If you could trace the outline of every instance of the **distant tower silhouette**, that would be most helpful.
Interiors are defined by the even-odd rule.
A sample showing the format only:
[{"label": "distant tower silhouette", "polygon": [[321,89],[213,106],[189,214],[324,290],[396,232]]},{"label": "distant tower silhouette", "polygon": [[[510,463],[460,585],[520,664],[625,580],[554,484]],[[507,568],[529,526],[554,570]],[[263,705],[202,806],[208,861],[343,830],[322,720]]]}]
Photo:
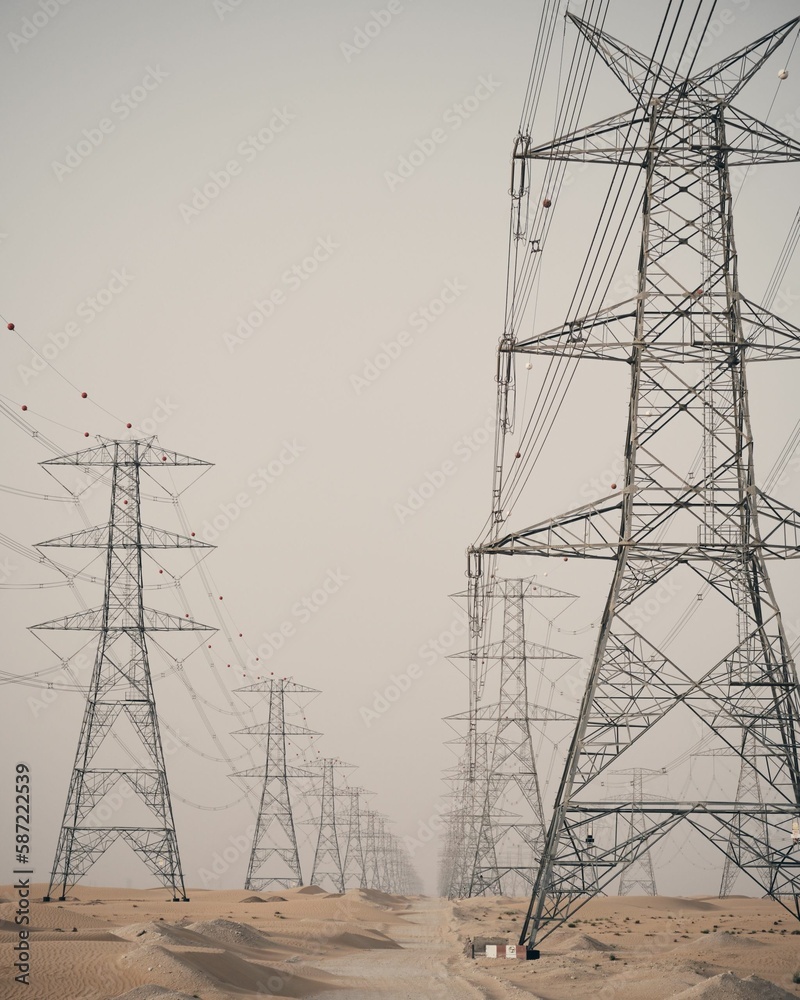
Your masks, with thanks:
[{"label": "distant tower silhouette", "polygon": [[334,770],[338,762],[330,758],[323,758],[322,763],[323,776],[319,830],[312,871],[311,884],[322,886],[325,881],[332,883],[336,892],[344,892],[344,870],[340,851],[337,825],[336,792]]},{"label": "distant tower silhouette", "polygon": [[366,877],[366,887],[374,889],[383,889],[380,852],[382,843],[382,821],[379,813],[373,809],[365,810],[366,824],[362,832],[362,842],[364,846],[364,861]]},{"label": "distant tower silhouette", "polygon": [[[631,894],[657,895],[656,884],[650,850],[646,850],[627,868],[622,872],[618,892],[620,896]],[[643,790],[643,775],[663,774],[663,771],[640,768],[635,768],[625,771],[613,771],[612,774],[631,776],[631,802],[634,807],[638,804],[642,807],[645,797]],[[646,834],[646,822],[642,821],[634,808],[628,817],[630,840],[644,838]]]},{"label": "distant tower silhouette", "polygon": [[[547,661],[575,661],[575,656],[534,643],[526,637],[525,602],[544,599],[575,599],[575,595],[549,587],[534,578],[515,579],[493,578],[485,600],[502,605],[502,639],[451,657],[477,659],[483,666],[487,681],[481,681],[472,670],[473,691],[470,699],[475,707],[469,712],[448,717],[448,721],[471,722],[466,744],[473,766],[466,770],[472,787],[464,791],[472,803],[464,818],[466,864],[461,895],[509,894],[526,886],[527,892],[533,885],[545,834],[545,823],[530,723],[575,721],[573,716],[530,703],[528,690],[529,670],[534,664],[540,672]],[[495,671],[498,678],[497,701],[485,700],[486,683]]]},{"label": "distant tower silhouette", "polygon": [[266,737],[265,768],[252,768],[237,773],[238,777],[263,779],[262,793],[244,889],[255,891],[276,888],[300,887],[303,883],[288,778],[312,776],[309,770],[287,765],[286,736],[313,736],[318,734],[306,728],[285,722],[285,697],[287,693],[319,693],[312,689],[296,683],[289,678],[275,679],[271,678],[239,689],[243,693],[266,693],[268,697],[268,721],[238,732]]},{"label": "distant tower silhouette", "polygon": [[[57,893],[60,900],[118,838],[124,839],[156,878],[171,891],[174,900],[186,898],[148,657],[147,634],[153,631],[212,630],[190,619],[144,607],[142,550],[176,548],[214,548],[199,540],[142,524],[140,509],[140,469],[147,468],[206,466],[210,463],[156,447],[154,439],[102,440],[98,446],[45,461],[42,466],[110,467],[112,475],[109,523],[43,542],[41,546],[106,549],[104,605],[44,623],[33,628],[98,631],[100,637],[46,902]],[[120,785],[131,791],[118,821],[108,821],[106,799]],[[113,751],[122,730],[128,755]],[[124,818],[137,809],[137,821]]]},{"label": "distant tower silhouette", "polygon": [[366,888],[366,876],[364,850],[362,839],[362,821],[364,814],[362,807],[361,795],[368,794],[365,789],[346,787],[340,793],[340,797],[344,797],[348,804],[347,808],[346,839],[342,863],[344,878],[345,888],[359,887]]}]

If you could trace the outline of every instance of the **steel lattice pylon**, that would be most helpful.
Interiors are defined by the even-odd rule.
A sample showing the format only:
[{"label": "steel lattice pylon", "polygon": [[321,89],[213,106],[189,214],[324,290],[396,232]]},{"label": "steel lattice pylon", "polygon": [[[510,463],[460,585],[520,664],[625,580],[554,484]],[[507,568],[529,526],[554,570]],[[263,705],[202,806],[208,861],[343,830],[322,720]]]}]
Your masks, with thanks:
[{"label": "steel lattice pylon", "polygon": [[361,803],[361,796],[371,794],[361,787],[346,787],[340,791],[339,796],[346,798],[347,804],[346,840],[343,855],[342,866],[345,888],[367,888],[367,882],[364,847],[362,841],[362,819],[364,815]]},{"label": "steel lattice pylon", "polygon": [[[453,778],[455,806],[447,817],[446,828],[442,894],[450,898],[462,898],[470,895],[481,827],[487,819],[484,812],[488,783],[487,752],[490,734],[470,732],[467,736],[456,741],[464,747]],[[487,822],[493,822],[490,814]]]},{"label": "steel lattice pylon", "polygon": [[342,766],[338,761],[325,757],[322,761],[323,780],[322,786],[319,829],[312,870],[311,884],[322,887],[322,883],[327,880],[333,883],[335,892],[345,892],[344,868],[337,829],[337,817],[336,802],[338,797],[335,785],[335,768]]},{"label": "steel lattice pylon", "polygon": [[[479,683],[475,710],[448,717],[447,721],[469,722],[480,728],[481,745],[471,779],[473,787],[466,795],[472,800],[474,819],[462,828],[472,836],[465,837],[464,896],[489,894],[512,895],[524,885],[527,892],[532,887],[545,836],[545,822],[530,723],[574,721],[574,716],[529,703],[527,674],[533,664],[541,671],[546,661],[578,659],[574,656],[530,641],[526,638],[525,601],[576,597],[532,579],[494,579],[487,600],[502,606],[502,640],[454,655],[454,659],[467,657],[482,663],[482,677],[495,665],[499,678],[497,703],[485,701],[485,682]],[[467,740],[475,743],[475,732]]]},{"label": "steel lattice pylon", "polygon": [[[570,18],[636,101],[632,111],[534,148],[524,136],[514,155],[521,160],[558,160],[638,166],[644,179],[638,285],[634,298],[573,319],[556,329],[520,339],[510,330],[501,342],[500,352],[623,361],[631,370],[624,485],[608,497],[520,531],[507,532],[497,511],[498,530],[471,555],[473,580],[486,553],[611,559],[615,566],[578,720],[556,801],[522,939],[532,948],[682,820],[692,826],[774,898],[800,917],[800,860],[790,831],[800,809],[800,699],[796,672],[767,569],[769,559],[796,558],[800,552],[800,515],[756,486],[746,376],[747,361],[800,358],[800,330],[740,294],[733,229],[730,167],[800,160],[799,143],[734,107],[732,101],[800,21],[798,17],[688,80],[585,22]],[[749,763],[758,775],[761,795],[741,801],[604,802],[597,793],[598,777],[678,706]],[[654,630],[633,615],[641,598],[673,573],[694,572],[711,587],[730,625],[715,627],[715,643],[728,626],[728,653],[703,662],[700,655],[680,665],[659,649]],[[697,479],[686,473],[695,448],[702,458]]]},{"label": "steel lattice pylon", "polygon": [[236,773],[237,777],[263,779],[262,792],[250,858],[244,888],[251,891],[279,888],[300,887],[303,883],[288,778],[307,778],[313,776],[310,770],[287,765],[286,736],[319,736],[308,728],[286,722],[285,700],[287,693],[317,694],[316,690],[296,683],[289,678],[269,679],[239,689],[243,693],[264,693],[268,695],[268,721],[238,732],[265,737],[266,749],[264,768],[252,768]]},{"label": "steel lattice pylon", "polygon": [[365,880],[368,888],[384,891],[389,891],[385,871],[385,859],[382,853],[384,846],[385,824],[384,817],[374,809],[368,809],[363,814],[367,824],[362,827],[362,842],[364,846],[364,864],[366,876]]},{"label": "steel lattice pylon", "polygon": [[[205,542],[142,524],[140,510],[140,472],[141,468],[205,466],[209,463],[155,447],[154,438],[122,441],[102,439],[98,446],[40,463],[46,466],[110,467],[112,476],[109,523],[40,543],[41,546],[106,549],[104,602],[102,607],[43,623],[33,628],[99,631],[100,636],[46,902],[58,890],[60,900],[118,838],[124,839],[158,880],[172,892],[174,899],[187,900],[180,860],[148,658],[147,634],[152,631],[213,630],[195,621],[143,607],[143,549],[214,548]],[[106,798],[120,784],[128,785],[137,804],[146,808],[147,823],[134,825],[130,820],[109,824],[97,815]],[[122,762],[108,761],[99,766],[98,756],[107,756],[125,723],[138,740],[138,749],[123,744]]]},{"label": "steel lattice pylon", "polygon": [[[755,766],[756,746],[752,735],[746,733],[741,752],[740,768],[736,794],[736,801],[746,801],[763,802],[758,772]],[[738,868],[734,861],[735,855],[735,843],[732,841],[726,857],[720,882],[719,897],[725,898],[731,895],[736,878],[739,873]],[[768,828],[765,828],[764,835],[768,838]]]},{"label": "steel lattice pylon", "polygon": [[[656,883],[650,850],[645,850],[636,861],[623,871],[620,881],[618,892],[620,896],[631,894],[657,895]],[[642,768],[633,768],[629,770],[622,770],[611,772],[612,774],[627,775],[631,777],[631,806],[640,806],[640,813],[644,802],[643,781],[644,775],[659,775],[665,772]],[[646,824],[640,821],[639,815],[634,809],[628,817],[630,837],[646,837]]]}]

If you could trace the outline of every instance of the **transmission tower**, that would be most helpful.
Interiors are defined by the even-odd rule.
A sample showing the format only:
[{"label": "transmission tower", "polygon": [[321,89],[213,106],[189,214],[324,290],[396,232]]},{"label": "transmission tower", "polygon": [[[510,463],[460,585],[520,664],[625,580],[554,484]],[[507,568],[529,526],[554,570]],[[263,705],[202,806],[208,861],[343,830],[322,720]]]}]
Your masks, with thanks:
[{"label": "transmission tower", "polygon": [[252,768],[237,773],[237,777],[263,779],[262,793],[245,884],[245,890],[261,891],[266,889],[300,887],[303,883],[288,779],[311,777],[311,771],[287,764],[287,737],[320,735],[311,730],[286,721],[286,694],[317,694],[316,690],[296,683],[289,678],[271,678],[239,689],[243,693],[263,693],[268,695],[268,722],[238,731],[242,733],[265,737],[266,751],[264,768]]},{"label": "transmission tower", "polygon": [[486,816],[485,804],[488,793],[488,751],[493,734],[471,730],[467,735],[452,742],[462,746],[462,752],[451,779],[454,789],[455,806],[448,818],[445,840],[449,857],[450,874],[445,895],[449,898],[461,898],[473,895],[483,894],[475,879],[475,861],[479,848],[479,837],[483,832],[483,843],[487,844],[489,868],[496,869],[498,864],[491,850],[495,840],[491,827],[492,822],[500,818],[497,814]]},{"label": "transmission tower", "polygon": [[344,766],[335,760],[328,757],[321,760],[323,776],[319,828],[311,878],[311,884],[321,886],[327,880],[333,884],[336,892],[344,892],[345,888],[344,866],[339,843],[339,831],[341,827],[341,821],[337,822],[337,793],[335,785],[335,768]]},{"label": "transmission tower", "polygon": [[[633,863],[622,872],[618,892],[620,896],[636,893],[653,896],[657,896],[656,883],[650,850],[645,850]],[[631,805],[640,805],[640,812],[632,811],[628,817],[629,825],[628,836],[630,840],[642,839],[646,840],[647,826],[640,814],[646,796],[643,790],[644,775],[662,775],[663,771],[640,768],[635,768],[628,770],[614,770],[612,774],[631,776]],[[646,798],[653,799],[653,795]]]},{"label": "transmission tower", "polygon": [[[800,160],[800,144],[735,107],[732,102],[800,21],[796,18],[706,70],[686,78],[570,14],[573,23],[634,98],[634,110],[534,148],[528,136],[518,138],[515,161],[555,160],[640,167],[644,181],[637,291],[631,301],[575,317],[556,329],[521,339],[509,329],[500,344],[501,357],[520,353],[626,362],[631,374],[624,478],[620,489],[600,500],[516,532],[505,529],[501,502],[495,506],[493,536],[472,551],[470,573],[477,582],[487,553],[612,559],[614,570],[579,717],[562,778],[522,938],[532,948],[682,820],[693,827],[774,898],[800,917],[798,858],[791,831],[800,810],[800,700],[796,672],[767,569],[767,561],[798,556],[800,515],[756,487],[746,374],[749,360],[783,360],[800,356],[800,330],[740,294],[729,168]],[[752,738],[750,763],[758,775],[763,799],[608,803],[597,796],[598,777],[641,739],[649,736],[677,706],[744,758]],[[726,654],[695,649],[682,666],[663,653],[649,616],[632,614],[657,584],[682,571],[696,573],[712,588],[724,619],[704,634],[707,647],[727,633]],[[698,478],[682,473],[699,447],[701,470]],[[627,819],[635,813],[642,824],[632,837]],[[742,611],[746,624],[743,637],[736,617]]]},{"label": "transmission tower", "polygon": [[[471,700],[477,709],[451,717],[446,721],[467,721],[471,723],[467,739],[473,741],[482,736],[481,765],[471,776],[476,817],[468,852],[464,886],[466,895],[507,894],[521,882],[531,888],[543,846],[545,823],[530,723],[574,722],[574,716],[530,703],[528,691],[529,668],[535,664],[541,674],[547,661],[578,659],[574,656],[526,640],[525,603],[532,600],[559,598],[575,599],[575,595],[551,588],[533,579],[494,579],[489,600],[502,604],[502,640],[456,655],[452,658],[477,658],[482,668],[472,673],[477,692]],[[498,702],[485,703],[486,676],[494,669],[499,676]]]},{"label": "transmission tower", "polygon": [[[204,466],[210,463],[158,448],[152,438],[121,441],[102,439],[98,446],[44,461],[41,465],[112,469],[109,523],[40,543],[48,547],[106,549],[103,606],[33,626],[37,629],[98,631],[99,641],[46,901],[56,895],[60,901],[114,842],[122,837],[175,900],[187,900],[175,829],[149,663],[147,636],[152,631],[213,630],[191,619],[144,607],[142,550],[176,548],[214,548],[200,540],[142,524],[140,508],[141,469]],[[131,793],[118,821],[110,823],[101,817],[100,810],[116,787],[125,784]]]},{"label": "transmission tower", "polygon": [[[752,801],[763,802],[758,772],[755,766],[755,753],[756,749],[752,735],[746,732],[742,750],[739,775],[736,796],[737,801]],[[738,868],[734,861],[736,844],[733,832],[729,840],[729,846],[724,865],[719,890],[719,898],[727,898],[731,893],[738,873]],[[769,834],[766,824],[763,836],[767,839]]]},{"label": "transmission tower", "polygon": [[369,793],[364,789],[347,787],[339,792],[340,797],[344,796],[347,802],[346,840],[342,865],[345,888],[367,888],[364,849],[362,841],[362,824],[363,816],[361,796]]},{"label": "transmission tower", "polygon": [[365,811],[366,824],[363,830],[362,841],[364,845],[364,858],[367,888],[386,891],[382,855],[384,822],[382,815],[375,810],[371,809]]}]

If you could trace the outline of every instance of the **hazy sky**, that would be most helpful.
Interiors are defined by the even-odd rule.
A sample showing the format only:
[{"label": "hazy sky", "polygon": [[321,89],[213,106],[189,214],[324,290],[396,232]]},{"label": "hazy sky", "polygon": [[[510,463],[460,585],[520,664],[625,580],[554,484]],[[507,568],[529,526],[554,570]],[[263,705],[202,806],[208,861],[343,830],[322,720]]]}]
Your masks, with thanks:
[{"label": "hazy sky", "polygon": [[[359,765],[351,780],[371,789],[401,835],[415,836],[445,805],[441,771],[454,762],[442,716],[466,709],[467,684],[444,654],[464,645],[457,608],[446,595],[464,588],[464,551],[489,513],[495,348],[502,326],[511,152],[540,16],[540,2],[310,2],[6,0],[0,11],[3,93],[0,313],[73,384],[34,363],[31,350],[5,329],[1,395],[28,423],[67,452],[85,447],[89,435],[126,436],[126,423],[214,466],[181,498],[192,530],[220,546],[203,564],[212,580],[184,580],[194,617],[232,632],[186,658],[182,677],[153,655],[159,713],[187,744],[169,753],[168,766],[187,883],[200,886],[200,871],[252,822],[252,808],[226,774],[250,763],[229,733],[255,720],[229,691],[249,681],[228,663],[260,664],[323,691],[307,711],[322,753]],[[580,372],[531,491],[529,520],[564,510],[620,459],[627,388],[622,374],[589,366]],[[4,685],[3,760],[26,760],[33,770],[35,877],[48,880],[83,708],[81,695],[61,691],[46,705],[38,688]],[[99,587],[19,588],[63,578],[3,546],[4,671],[23,675],[53,667],[58,660],[26,627],[101,602]],[[736,210],[742,288],[759,300],[797,207],[797,168],[760,168],[748,178]],[[540,323],[559,321],[609,176],[594,166],[565,188],[539,294]],[[514,561],[508,575],[548,571],[550,583],[581,596],[549,638],[583,657],[602,601],[605,569]],[[796,374],[767,365],[751,378],[758,468],[768,470],[797,416]],[[723,0],[729,14],[697,63],[709,64],[798,12],[792,0]],[[3,532],[25,546],[84,526],[72,505],[3,493]],[[2,484],[39,494],[59,492],[37,463],[51,455],[36,439],[6,423]],[[665,4],[612,0],[607,29],[649,53]],[[631,98],[607,70],[596,66],[584,122],[628,109]],[[768,119],[775,126],[800,132],[800,57],[796,52]],[[745,111],[766,116],[776,86],[777,56],[740,99]],[[798,323],[800,280],[791,268],[777,309]],[[170,504],[149,503],[143,517],[151,524],[181,527]],[[172,588],[148,593],[149,605],[178,613],[186,604]],[[438,845],[419,850],[414,861],[432,891]],[[84,505],[92,524],[107,518],[106,492],[97,488]],[[65,657],[92,637],[74,634],[46,638]],[[212,887],[241,885],[247,851]],[[800,612],[788,574],[780,592],[790,620]],[[552,135],[553,100],[537,122],[539,142]],[[382,711],[376,699],[397,683],[409,689]],[[800,506],[796,470],[779,495]],[[716,878],[687,866],[684,892],[702,878]],[[96,880],[121,881],[113,866],[98,867]],[[82,567],[95,557],[86,551],[62,558]],[[413,494],[429,481],[437,487],[420,505]],[[267,645],[283,626],[289,634],[276,652]],[[142,871],[124,861],[125,877],[141,881]],[[163,562],[182,572],[189,564],[167,554]],[[635,268],[635,252],[622,265],[621,280]]]}]

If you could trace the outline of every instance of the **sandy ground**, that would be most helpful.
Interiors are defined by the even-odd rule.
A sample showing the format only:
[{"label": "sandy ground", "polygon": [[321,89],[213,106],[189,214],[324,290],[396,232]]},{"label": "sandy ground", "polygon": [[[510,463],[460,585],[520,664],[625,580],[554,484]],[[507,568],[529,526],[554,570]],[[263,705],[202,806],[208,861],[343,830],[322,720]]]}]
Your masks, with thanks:
[{"label": "sandy ground", "polygon": [[[658,1000],[669,997],[712,1000],[780,1000],[800,996],[800,985],[791,982],[795,971],[800,975],[800,923],[773,900],[733,897],[729,898],[613,897],[592,900],[541,945],[542,957],[536,962],[478,959],[475,965],[496,975],[504,985],[518,988],[511,996],[533,995],[543,1000],[582,997],[622,1000]],[[523,919],[528,900],[471,899],[457,902],[454,913],[461,934],[501,937],[513,942]]]},{"label": "sandy ground", "polygon": [[[758,899],[607,898],[593,901],[542,946],[543,956],[538,962],[465,958],[464,945],[470,938],[484,935],[515,943],[527,901],[489,898],[455,902],[354,890],[342,895],[325,893],[313,887],[275,892],[193,891],[190,903],[171,903],[162,890],[122,890],[79,886],[65,903],[31,904],[31,986],[15,983],[12,946],[17,940],[12,889],[5,885],[0,892],[0,999],[28,997],[32,1000],[183,1000],[194,997],[211,1000],[265,996],[346,1000],[352,998],[502,1000],[534,996],[544,1000],[592,997],[620,1000],[657,1000],[675,996],[690,1000],[780,1000],[800,996],[800,984],[792,984],[792,974],[800,968],[800,925],[775,903]],[[44,886],[35,886],[32,899],[40,899]]]}]

